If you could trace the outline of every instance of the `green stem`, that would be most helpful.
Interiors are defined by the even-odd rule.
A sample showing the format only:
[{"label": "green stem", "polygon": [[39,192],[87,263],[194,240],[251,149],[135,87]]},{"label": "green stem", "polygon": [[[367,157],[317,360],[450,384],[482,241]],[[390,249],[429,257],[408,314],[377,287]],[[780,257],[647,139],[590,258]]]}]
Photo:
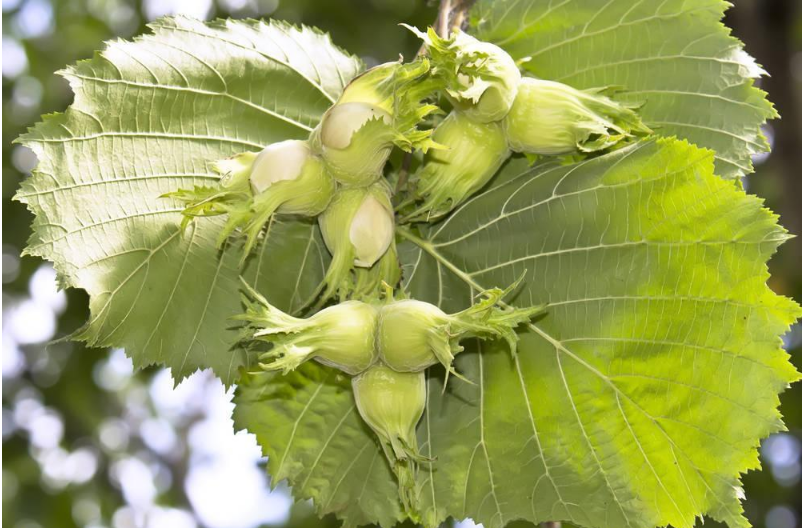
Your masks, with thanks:
[{"label": "green stem", "polygon": [[[480,292],[487,290],[475,281],[467,274],[455,266],[452,262],[445,258],[437,252],[433,244],[429,241],[421,238],[414,234],[406,228],[398,226],[396,229],[397,234],[403,238],[408,240],[419,246],[423,250],[435,259],[470,286]],[[499,299],[498,305],[508,306]]]},{"label": "green stem", "polygon": [[[466,273],[458,268],[450,261],[437,252],[434,245],[429,241],[417,236],[406,228],[397,226],[396,233],[403,238],[415,244],[472,288],[480,292],[488,290],[475,281]],[[543,336],[547,335],[540,330],[537,326],[528,321],[527,326]],[[499,306],[506,308],[511,308],[512,306],[500,299],[495,303]]]}]

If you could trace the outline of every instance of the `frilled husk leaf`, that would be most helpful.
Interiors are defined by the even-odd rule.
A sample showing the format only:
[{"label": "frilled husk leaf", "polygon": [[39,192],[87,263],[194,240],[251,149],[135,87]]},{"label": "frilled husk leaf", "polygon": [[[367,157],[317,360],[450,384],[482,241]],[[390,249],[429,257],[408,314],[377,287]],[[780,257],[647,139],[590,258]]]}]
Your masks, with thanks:
[{"label": "frilled husk leaf", "polygon": [[362,372],[375,362],[378,354],[375,344],[378,310],[374,305],[357,301],[348,301],[326,308],[306,319],[296,318],[277,309],[243,280],[244,288],[247,293],[243,300],[246,306],[246,312],[236,318],[247,322],[246,339],[265,341],[273,344],[273,348],[260,356],[260,368],[270,371],[281,370],[286,374],[308,360],[313,359],[352,375]]},{"label": "frilled husk leaf", "polygon": [[587,90],[578,90],[562,83],[530,78],[524,78],[521,83],[513,107],[503,121],[505,131],[511,149],[517,152],[540,155],[567,155],[594,152],[610,147],[630,137],[651,134],[651,130],[643,124],[635,108],[612,100],[604,94],[615,92],[611,89],[602,88]]},{"label": "frilled husk leaf", "polygon": [[503,129],[499,123],[479,123],[455,110],[436,129],[432,139],[447,148],[432,150],[426,155],[423,165],[414,178],[416,185],[416,194],[424,199],[423,204],[407,217],[419,220],[430,220],[448,212],[468,198],[482,187],[490,180],[510,154]]},{"label": "frilled husk leaf", "polygon": [[379,363],[352,379],[352,385],[355,398],[360,415],[378,437],[385,454],[398,480],[401,501],[406,511],[414,517],[417,501],[416,474],[419,462],[428,460],[419,453],[416,435],[416,426],[424,411],[426,400],[425,378],[423,372],[409,373],[399,373]]},{"label": "frilled husk leaf", "polygon": [[436,92],[436,85],[428,76],[429,62],[424,59],[409,63],[393,62],[374,67],[351,81],[336,104],[325,113],[321,123],[314,131],[310,139],[316,151],[321,153],[335,178],[345,185],[365,185],[377,180],[393,146],[397,146],[406,151],[417,149],[425,151],[434,146],[430,131],[417,128],[426,116],[439,110],[434,104],[424,104],[424,100]]},{"label": "frilled husk leaf", "polygon": [[433,145],[430,139],[431,131],[417,128],[423,119],[432,113],[439,111],[438,107],[432,104],[425,104],[424,101],[433,96],[441,84],[430,76],[430,63],[425,57],[408,63],[392,62],[374,67],[356,78],[347,86],[338,103],[364,102],[374,105],[388,113],[392,119],[393,143],[407,152],[416,149],[427,150]]},{"label": "frilled husk leaf", "polygon": [[[329,171],[338,182],[347,186],[362,186],[371,184],[381,178],[383,168],[392,150],[394,134],[390,123],[391,118],[376,107],[361,103],[346,103],[336,105],[329,109],[320,126],[313,131],[311,141],[321,153]],[[340,148],[327,147],[323,141],[323,137],[333,137],[337,132],[330,129],[338,125],[339,115],[346,112],[353,114],[345,117],[358,121],[338,126],[346,129],[344,133],[349,134],[347,146]],[[330,140],[329,144],[340,145],[339,140]],[[361,108],[362,112],[352,112],[348,110]]]},{"label": "frilled husk leaf", "polygon": [[253,152],[245,152],[213,163],[212,167],[221,177],[215,185],[207,186],[196,186],[192,189],[180,189],[161,196],[178,199],[186,204],[182,214],[182,229],[197,217],[210,216],[228,215],[227,221],[218,238],[218,246],[222,245],[229,234],[235,229],[246,222],[250,215],[250,210],[253,194],[249,182],[249,177],[253,164],[259,153]]},{"label": "frilled husk leaf", "polygon": [[227,221],[218,236],[218,246],[222,246],[226,239],[238,228],[243,228],[246,238],[243,259],[247,256],[253,247],[263,227],[274,213],[316,216],[325,209],[334,193],[334,181],[326,169],[321,159],[309,153],[297,175],[271,181],[267,178],[258,184],[251,183],[251,175],[256,170],[260,170],[259,163],[272,146],[268,146],[261,153],[247,152],[214,163],[212,168],[222,176],[216,186],[198,186],[190,190],[181,190],[165,195],[181,200],[187,204],[183,212],[182,228],[195,217],[206,216],[228,215]]},{"label": "frilled husk leaf", "polygon": [[[390,189],[383,179],[367,187],[342,188],[337,191],[329,206],[319,218],[319,223],[324,240],[333,257],[325,278],[327,286],[322,298],[326,299],[338,293],[341,299],[354,294],[370,294],[384,279],[395,284],[397,264],[394,248],[394,216],[390,200]],[[354,272],[356,267],[366,268],[373,273]]]},{"label": "frilled husk leaf", "polygon": [[512,355],[516,352],[518,337],[514,330],[517,326],[528,321],[535,315],[543,310],[543,305],[520,308],[499,306],[501,299],[513,289],[514,285],[506,290],[494,289],[484,292],[484,298],[466,310],[449,315],[430,303],[409,299],[388,302],[381,309],[379,316],[378,346],[382,361],[392,369],[403,372],[420,371],[439,362],[452,374],[458,375],[453,367],[454,356],[463,350],[460,340],[470,337],[477,337],[482,339],[503,338],[508,342]]},{"label": "frilled husk leaf", "polygon": [[351,296],[358,299],[367,300],[377,300],[381,297],[383,284],[391,287],[395,287],[401,279],[401,270],[399,262],[395,240],[393,240],[385,253],[376,264],[369,268],[359,267],[354,268],[353,273],[353,277],[354,281]]},{"label": "frilled husk leaf", "polygon": [[421,38],[424,42],[432,61],[432,74],[444,87],[446,93],[454,106],[476,121],[486,123],[500,120],[507,114],[515,99],[521,75],[515,62],[508,53],[496,45],[481,41],[457,29],[445,38],[441,37],[430,27],[426,33],[420,31],[410,26],[405,26]]},{"label": "frilled husk leaf", "polygon": [[253,197],[250,219],[245,226],[246,244],[244,250],[245,255],[249,254],[263,228],[274,213],[302,215],[308,217],[320,215],[326,208],[334,195],[335,189],[334,181],[320,158],[313,156],[306,161],[299,176],[294,180],[283,180],[275,182],[263,192]]}]

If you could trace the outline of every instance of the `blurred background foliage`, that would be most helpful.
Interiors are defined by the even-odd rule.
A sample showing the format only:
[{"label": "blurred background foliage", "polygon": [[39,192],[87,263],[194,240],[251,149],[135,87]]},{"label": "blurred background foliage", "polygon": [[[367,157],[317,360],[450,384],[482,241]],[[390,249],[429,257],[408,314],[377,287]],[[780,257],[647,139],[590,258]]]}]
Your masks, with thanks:
[{"label": "blurred background foliage", "polygon": [[[122,350],[93,350],[71,342],[51,342],[79,327],[87,317],[87,298],[82,291],[57,292],[52,268],[38,259],[18,257],[28,236],[31,214],[10,198],[36,162],[32,152],[10,142],[45,113],[64,110],[73,97],[65,81],[52,72],[90,55],[107,39],[131,37],[146,30],[145,23],[165,14],[182,13],[198,17],[271,17],[318,26],[332,34],[335,43],[363,57],[369,65],[416,53],[417,39],[396,25],[402,21],[421,27],[434,21],[437,6],[422,0],[3,0],[2,72],[3,122],[2,164],[3,221],[2,256],[3,303],[2,386],[3,528],[200,528],[249,528],[259,526],[338,526],[335,519],[317,520],[308,503],[293,504],[283,484],[271,493],[255,441],[247,434],[233,434],[230,419],[230,394],[208,373],[197,374],[174,390],[169,372],[157,369],[134,373]],[[773,77],[761,81],[784,118],[765,127],[774,148],[772,154],[756,158],[757,172],[744,181],[748,190],[762,196],[792,232],[802,235],[802,2],[797,0],[737,0],[726,21]],[[795,528],[802,526],[802,383],[783,395],[783,411],[790,431],[766,439],[760,452],[765,470],[745,476],[747,516],[756,527]],[[802,301],[802,243],[794,239],[771,262],[773,289]],[[798,325],[784,339],[797,367],[802,367],[802,328]]]}]

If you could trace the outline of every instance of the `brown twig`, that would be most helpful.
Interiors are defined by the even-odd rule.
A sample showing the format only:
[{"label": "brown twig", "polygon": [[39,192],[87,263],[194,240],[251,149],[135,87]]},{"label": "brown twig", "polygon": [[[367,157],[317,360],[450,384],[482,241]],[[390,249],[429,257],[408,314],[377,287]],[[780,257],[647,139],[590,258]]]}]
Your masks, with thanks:
[{"label": "brown twig", "polygon": [[474,2],[474,0],[458,0],[457,6],[453,10],[453,18],[450,25],[451,32],[455,29],[465,30],[468,23],[468,19],[467,15],[470,8]]},{"label": "brown twig", "polygon": [[438,12],[438,16],[435,23],[436,23],[435,29],[440,37],[446,38],[450,28],[449,24],[452,12],[452,7],[453,5],[451,0],[441,0]]},{"label": "brown twig", "polygon": [[[445,38],[447,36],[449,29],[449,24],[454,6],[451,0],[441,0],[438,10],[438,14],[433,24],[432,25],[440,36]],[[426,47],[424,42],[420,47],[415,56],[416,58],[424,55],[426,51]],[[462,4],[457,0],[457,6]]]}]

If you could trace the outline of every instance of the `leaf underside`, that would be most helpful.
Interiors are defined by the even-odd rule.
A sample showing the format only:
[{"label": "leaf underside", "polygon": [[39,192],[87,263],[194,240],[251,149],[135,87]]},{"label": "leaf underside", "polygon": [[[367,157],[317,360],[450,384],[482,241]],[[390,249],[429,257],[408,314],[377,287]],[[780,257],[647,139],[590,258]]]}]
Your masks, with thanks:
[{"label": "leaf underside", "polygon": [[[216,250],[215,239],[223,222],[218,218],[197,220],[183,232],[179,231],[181,203],[158,196],[173,190],[214,182],[219,176],[211,169],[213,161],[289,138],[305,138],[350,78],[360,70],[362,63],[331,45],[330,38],[311,28],[297,28],[280,22],[220,21],[207,24],[181,17],[162,19],[152,24],[153,33],[130,42],[114,41],[101,53],[62,72],[75,92],[75,102],[65,113],[48,116],[20,139],[35,152],[41,162],[16,196],[36,215],[27,253],[53,261],[63,285],[86,289],[90,296],[91,319],[76,336],[91,345],[124,347],[138,368],[157,363],[171,368],[176,382],[198,369],[211,368],[228,385],[236,379],[238,367],[248,363],[245,352],[231,349],[239,337],[228,317],[240,312],[237,247]],[[244,275],[283,309],[294,310],[306,302],[322,279],[329,258],[315,224],[281,218],[272,223],[265,242],[248,264]]]},{"label": "leaf underside", "polygon": [[[615,0],[479,1],[471,17],[477,36],[501,44],[533,74],[577,86],[622,85],[629,101],[645,101],[643,116],[662,134],[679,136],[716,153],[673,139],[649,140],[572,166],[510,160],[489,187],[440,223],[419,231],[402,231],[399,248],[407,292],[451,312],[466,308],[480,289],[509,285],[527,271],[513,304],[550,303],[545,315],[522,331],[517,360],[511,359],[504,344],[476,343],[458,357],[455,367],[477,385],[452,381],[442,394],[443,371],[427,372],[428,408],[418,428],[420,450],[437,459],[419,472],[422,522],[433,527],[451,515],[498,527],[512,520],[567,521],[594,528],[689,527],[704,513],[738,528],[746,525],[738,498],[740,474],[758,466],[758,440],[782,428],[777,396],[797,376],[777,338],[801,312],[794,303],[768,290],[766,261],[787,236],[772,214],[726,179],[751,171],[750,155],[766,148],[758,128],[774,111],[752,81],[758,69],[719,22],[725,4],[717,0],[656,2]],[[63,72],[76,92],[75,103],[65,114],[49,116],[22,138],[41,162],[17,195],[36,215],[28,253],[53,261],[63,284],[90,292],[91,321],[76,335],[93,345],[125,347],[136,366],[167,365],[178,380],[201,368],[210,368],[229,385],[250,361],[229,318],[239,312],[238,247],[214,248],[222,219],[206,217],[179,231],[181,203],[157,197],[174,189],[215,182],[214,161],[281,140],[305,137],[362,65],[315,30],[276,22],[232,21],[206,23],[170,17],[152,24],[153,34],[128,42],[114,42],[102,53]],[[290,374],[243,374],[236,395],[235,424],[258,435],[274,483],[287,478],[297,498],[313,498],[319,513],[336,513],[349,526],[375,522],[387,527],[403,519],[392,474],[375,439],[357,414],[348,378],[313,362]],[[282,310],[295,313],[310,305],[330,260],[315,223],[277,216],[244,271],[245,278]]]},{"label": "leaf underside", "polygon": [[566,83],[577,88],[619,86],[626,91],[617,98],[624,101],[643,104],[640,111],[645,123],[661,135],[679,137],[716,152],[716,173],[725,178],[734,178],[753,172],[751,155],[768,151],[769,145],[759,129],[763,123],[777,114],[764,92],[753,86],[754,80],[765,73],[743,49],[742,45],[720,21],[729,3],[723,0],[562,0],[540,1],[516,0],[479,0],[470,15],[476,37],[498,44],[517,60],[528,58],[521,65],[530,75]]}]

